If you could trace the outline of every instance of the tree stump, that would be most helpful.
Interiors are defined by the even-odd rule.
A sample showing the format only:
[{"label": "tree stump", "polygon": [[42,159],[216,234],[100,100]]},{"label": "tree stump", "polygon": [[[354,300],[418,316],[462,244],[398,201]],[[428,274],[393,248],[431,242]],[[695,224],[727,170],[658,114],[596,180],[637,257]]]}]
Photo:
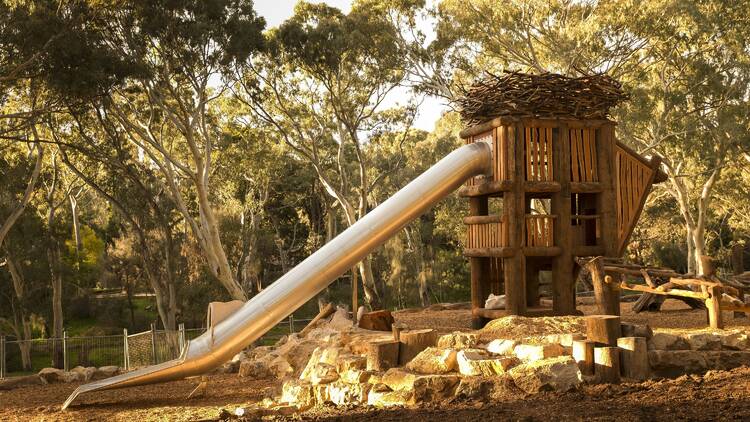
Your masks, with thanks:
[{"label": "tree stump", "polygon": [[400,343],[397,341],[379,341],[370,343],[367,352],[367,370],[376,371],[385,371],[391,368],[398,366],[399,360],[399,347]]},{"label": "tree stump", "polygon": [[617,346],[617,338],[621,337],[621,324],[619,316],[607,315],[593,315],[585,318],[586,324],[587,339],[608,346]]},{"label": "tree stump", "polygon": [[400,333],[406,329],[407,329],[406,325],[405,325],[401,323],[393,323],[392,326],[393,340],[398,342],[399,340],[400,342]]},{"label": "tree stump", "polygon": [[398,358],[399,365],[404,365],[413,359],[415,356],[428,347],[436,346],[437,340],[437,333],[432,329],[424,329],[420,330],[410,330],[400,332],[399,359]]},{"label": "tree stump", "polygon": [[594,347],[594,353],[595,373],[597,382],[602,383],[616,384],[620,382],[620,349],[617,347]]},{"label": "tree stump", "polygon": [[379,310],[363,314],[359,320],[358,326],[363,329],[378,331],[391,331],[394,319],[390,311],[386,310]]},{"label": "tree stump", "polygon": [[585,375],[590,376],[594,375],[594,352],[595,342],[588,340],[574,340],[572,344],[572,356],[576,361],[582,374]]},{"label": "tree stump", "polygon": [[647,342],[646,338],[642,337],[623,337],[618,339],[617,345],[620,349],[621,365],[621,372],[624,377],[638,381],[642,381],[648,378],[650,370],[648,357]]}]

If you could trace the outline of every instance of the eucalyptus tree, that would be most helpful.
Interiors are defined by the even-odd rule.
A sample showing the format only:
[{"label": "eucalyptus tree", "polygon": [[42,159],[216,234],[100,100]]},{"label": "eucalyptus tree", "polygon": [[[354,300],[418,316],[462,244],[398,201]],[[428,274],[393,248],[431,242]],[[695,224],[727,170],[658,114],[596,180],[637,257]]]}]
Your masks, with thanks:
[{"label": "eucalyptus tree", "polygon": [[104,118],[116,122],[119,129],[157,171],[157,181],[176,206],[200,248],[210,271],[233,298],[245,300],[247,296],[235,278],[222,242],[211,178],[215,168],[220,120],[213,112],[212,108],[225,89],[224,82],[234,65],[243,62],[262,46],[263,19],[256,15],[251,2],[238,0],[190,1],[163,1],[133,1],[120,4],[118,12],[110,16],[110,44],[116,46],[124,56],[130,57],[141,66],[142,73],[127,80],[125,84],[112,89],[99,105],[104,111]]},{"label": "eucalyptus tree", "polygon": [[[250,63],[235,91],[237,97],[255,115],[276,131],[281,139],[292,149],[295,156],[312,167],[325,191],[338,204],[347,225],[352,225],[372,208],[372,190],[381,183],[385,174],[373,174],[373,163],[366,147],[372,134],[387,127],[407,130],[414,116],[414,108],[408,107],[385,111],[384,101],[404,80],[403,52],[397,42],[397,29],[376,10],[355,3],[349,15],[327,5],[300,2],[295,9],[295,14],[278,28],[269,32],[267,52]],[[382,288],[377,288],[372,269],[371,258],[367,257],[359,265],[366,301],[374,308],[378,307]]]}]

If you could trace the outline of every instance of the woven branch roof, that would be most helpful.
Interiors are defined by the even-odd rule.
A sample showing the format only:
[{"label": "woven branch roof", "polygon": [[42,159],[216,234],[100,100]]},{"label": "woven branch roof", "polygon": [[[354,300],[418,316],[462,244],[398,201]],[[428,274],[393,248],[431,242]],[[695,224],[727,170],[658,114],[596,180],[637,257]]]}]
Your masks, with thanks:
[{"label": "woven branch roof", "polygon": [[501,75],[487,74],[472,84],[456,102],[464,123],[471,126],[502,116],[525,116],[547,118],[606,119],[609,115],[610,109],[628,98],[621,88],[621,84],[607,75],[600,74],[575,78],[549,73],[537,75],[506,71]]}]

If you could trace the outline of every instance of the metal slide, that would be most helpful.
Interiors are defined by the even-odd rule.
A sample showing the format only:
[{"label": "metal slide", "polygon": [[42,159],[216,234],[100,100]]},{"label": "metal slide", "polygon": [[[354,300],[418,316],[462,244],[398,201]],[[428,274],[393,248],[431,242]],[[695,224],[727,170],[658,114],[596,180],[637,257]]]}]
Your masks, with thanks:
[{"label": "metal slide", "polygon": [[79,386],[63,404],[62,409],[66,408],[82,393],[169,381],[202,374],[223,364],[316,295],[409,223],[457,188],[470,177],[491,172],[491,147],[489,143],[477,142],[456,149],[365,216],[288,272],[245,304],[233,314],[199,337],[191,341],[178,359]]}]

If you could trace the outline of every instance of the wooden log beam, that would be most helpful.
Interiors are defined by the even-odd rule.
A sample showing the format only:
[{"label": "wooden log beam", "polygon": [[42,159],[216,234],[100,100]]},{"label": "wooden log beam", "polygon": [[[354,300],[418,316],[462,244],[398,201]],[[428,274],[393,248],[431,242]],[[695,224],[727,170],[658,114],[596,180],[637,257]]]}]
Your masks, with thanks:
[{"label": "wooden log beam", "polygon": [[594,350],[595,375],[598,382],[608,384],[618,384],[620,381],[620,349],[617,347],[595,347]]},{"label": "wooden log beam", "polygon": [[464,249],[463,254],[467,257],[471,258],[478,257],[498,257],[505,258],[514,256],[515,252],[515,249],[511,247],[497,247],[495,248],[470,248]]},{"label": "wooden log beam", "polygon": [[463,218],[463,222],[468,225],[475,224],[499,223],[503,220],[501,215],[474,215],[468,216]]},{"label": "wooden log beam", "polygon": [[385,371],[391,368],[399,366],[399,353],[400,343],[397,341],[379,341],[369,343],[367,351],[367,370],[372,371]]},{"label": "wooden log beam", "polygon": [[593,315],[585,317],[587,339],[608,346],[616,346],[618,337],[621,337],[621,321],[619,316],[607,315]]},{"label": "wooden log beam", "polygon": [[596,257],[592,259],[577,258],[576,261],[580,266],[586,268],[591,274],[593,283],[598,312],[604,315],[620,315],[620,293],[615,284],[607,281],[601,257]]},{"label": "wooden log beam", "polygon": [[595,372],[594,354],[595,342],[590,340],[574,340],[572,344],[572,355],[577,363],[582,374],[588,376],[593,376]]},{"label": "wooden log beam", "polygon": [[649,377],[650,369],[648,357],[647,340],[645,337],[622,337],[617,340],[617,344],[620,349],[621,365],[621,373],[626,378],[638,381],[643,381]]},{"label": "wooden log beam", "polygon": [[651,288],[643,285],[635,285],[624,282],[620,282],[620,287],[622,289],[637,291],[668,296],[677,296],[690,298],[704,300],[708,299],[708,295],[700,292],[694,292],[686,290],[675,289],[665,290],[658,290],[665,285],[663,285],[656,289]]},{"label": "wooden log beam", "polygon": [[422,329],[420,330],[409,330],[400,332],[399,349],[399,357],[398,359],[399,365],[404,365],[412,360],[414,357],[427,348],[435,346],[437,342],[437,332],[432,329]]},{"label": "wooden log beam", "polygon": [[561,191],[561,186],[559,182],[551,181],[526,181],[524,184],[524,188],[525,192],[532,193],[552,193]]},{"label": "wooden log beam", "polygon": [[499,180],[497,181],[489,181],[471,186],[462,186],[458,191],[458,195],[462,197],[472,197],[489,195],[495,193],[504,192],[509,191],[512,187],[512,182],[508,180]]},{"label": "wooden log beam", "polygon": [[570,189],[571,193],[598,193],[602,192],[603,188],[602,184],[599,182],[570,182]]},{"label": "wooden log beam", "polygon": [[328,303],[299,333],[299,337],[303,337],[317,325],[318,321],[331,315],[335,312],[336,308],[333,303]]}]

